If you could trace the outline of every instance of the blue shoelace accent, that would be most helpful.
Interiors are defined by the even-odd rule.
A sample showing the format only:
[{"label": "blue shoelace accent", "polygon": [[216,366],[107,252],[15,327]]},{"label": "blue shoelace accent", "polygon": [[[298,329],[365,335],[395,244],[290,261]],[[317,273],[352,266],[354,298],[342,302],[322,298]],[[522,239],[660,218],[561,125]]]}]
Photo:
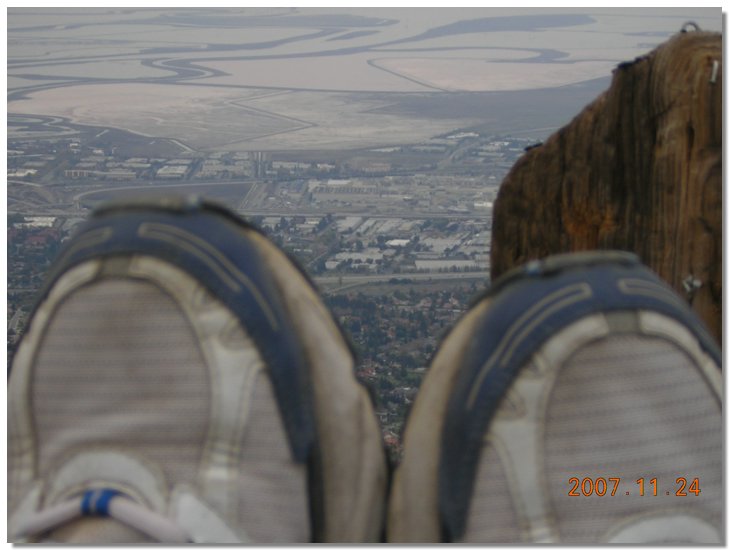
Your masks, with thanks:
[{"label": "blue shoelace accent", "polygon": [[84,495],[81,504],[81,511],[84,516],[96,516],[105,517],[109,515],[109,505],[112,499],[120,494],[119,491],[111,489],[97,489],[87,491]]}]

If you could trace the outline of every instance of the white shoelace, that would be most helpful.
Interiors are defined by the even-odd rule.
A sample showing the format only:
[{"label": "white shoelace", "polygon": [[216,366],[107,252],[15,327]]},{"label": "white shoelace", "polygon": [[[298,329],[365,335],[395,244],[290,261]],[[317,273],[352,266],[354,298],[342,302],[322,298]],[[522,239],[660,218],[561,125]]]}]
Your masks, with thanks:
[{"label": "white shoelace", "polygon": [[34,514],[24,520],[14,535],[15,541],[34,537],[77,518],[85,516],[110,517],[160,542],[167,543],[186,543],[191,541],[190,536],[178,525],[165,516],[150,510],[126,497],[117,491],[107,489],[91,490],[79,497],[63,502]]}]

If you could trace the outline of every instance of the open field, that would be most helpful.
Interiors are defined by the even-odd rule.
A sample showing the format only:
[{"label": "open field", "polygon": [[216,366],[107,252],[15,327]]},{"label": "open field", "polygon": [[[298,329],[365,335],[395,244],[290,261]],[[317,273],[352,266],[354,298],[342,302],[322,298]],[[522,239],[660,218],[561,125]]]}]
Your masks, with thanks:
[{"label": "open field", "polygon": [[156,84],[116,84],[112,85],[84,85],[50,90],[37,94],[33,100],[9,104],[9,111],[40,115],[50,113],[81,124],[120,128],[144,135],[179,139],[191,147],[202,151],[223,150],[263,150],[297,148],[318,149],[358,147],[386,143],[405,143],[424,139],[462,124],[465,120],[446,120],[434,122],[426,117],[404,123],[394,114],[372,114],[373,110],[387,106],[388,100],[357,97],[351,94],[293,91],[286,94],[260,94],[260,99],[250,98],[238,89]]},{"label": "open field", "polygon": [[385,59],[373,61],[375,65],[394,73],[436,89],[458,92],[502,91],[557,87],[602,77],[609,73],[614,67],[613,62],[595,61],[576,62],[568,64],[489,62],[482,59],[441,59],[408,57]]},{"label": "open field", "polygon": [[[556,106],[542,102],[546,117],[532,128],[562,126],[596,95],[595,88],[579,88],[585,82],[600,82],[604,90],[615,64],[642,55],[680,29],[687,19],[695,20],[705,29],[722,30],[720,8],[603,9],[409,8],[348,8],[94,9],[8,8],[8,113],[60,117],[79,124],[123,129],[146,136],[173,139],[199,151],[336,150],[419,142],[456,128],[491,125],[506,127],[520,114],[519,106],[505,110],[487,94],[499,92],[565,90],[571,99]],[[400,110],[401,106],[439,95],[454,104],[446,117],[443,112]],[[479,99],[471,110],[457,108],[472,93]]]}]

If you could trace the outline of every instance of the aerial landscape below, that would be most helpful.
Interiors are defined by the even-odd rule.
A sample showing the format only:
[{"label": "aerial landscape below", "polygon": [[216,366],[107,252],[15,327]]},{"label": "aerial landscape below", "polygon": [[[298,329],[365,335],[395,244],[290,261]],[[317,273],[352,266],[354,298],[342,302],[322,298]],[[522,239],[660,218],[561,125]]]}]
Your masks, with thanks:
[{"label": "aerial landscape below", "polygon": [[357,376],[376,389],[378,414],[389,450],[397,458],[405,411],[414,398],[428,362],[441,337],[489,282],[493,204],[503,180],[519,157],[568,123],[609,87],[617,65],[646,55],[692,21],[703,30],[722,32],[720,8],[9,8],[7,9],[7,56],[8,360],[12,357],[48,267],[63,243],[94,206],[109,199],[164,192],[199,194],[222,202],[260,227],[311,275],[358,353]]}]

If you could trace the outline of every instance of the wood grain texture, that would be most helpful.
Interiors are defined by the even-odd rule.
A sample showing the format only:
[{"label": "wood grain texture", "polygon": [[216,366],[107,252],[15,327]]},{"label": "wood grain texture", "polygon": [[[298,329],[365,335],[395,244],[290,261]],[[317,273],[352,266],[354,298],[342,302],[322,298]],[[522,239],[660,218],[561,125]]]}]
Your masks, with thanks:
[{"label": "wood grain texture", "polygon": [[[690,32],[679,33],[646,56],[616,67],[610,88],[539,147],[532,148],[515,164],[501,186],[494,208],[491,267],[492,279],[514,266],[555,253],[595,249],[616,249],[632,251],[685,298],[721,343],[722,303],[722,36],[716,33]],[[701,284],[694,292],[687,292],[683,286],[686,279]]]}]

